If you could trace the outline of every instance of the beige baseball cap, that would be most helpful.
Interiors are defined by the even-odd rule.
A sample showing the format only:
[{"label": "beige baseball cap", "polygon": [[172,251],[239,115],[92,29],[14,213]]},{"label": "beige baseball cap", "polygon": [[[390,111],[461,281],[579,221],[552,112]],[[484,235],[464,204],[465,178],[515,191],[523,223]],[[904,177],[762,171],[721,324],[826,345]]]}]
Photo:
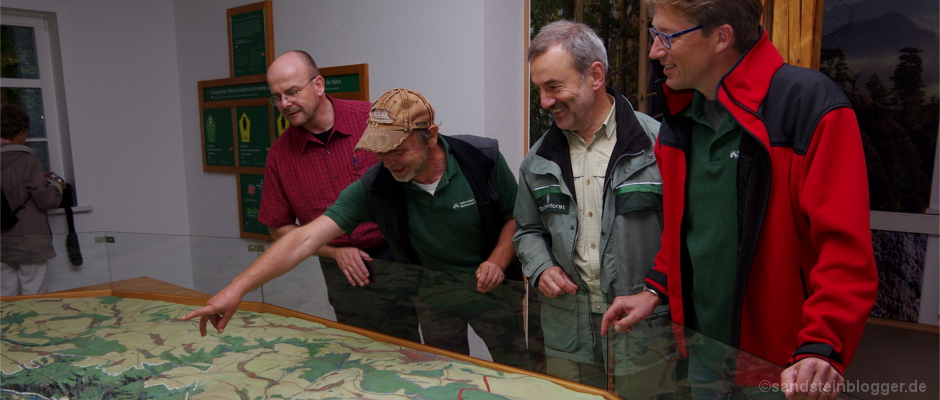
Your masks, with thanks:
[{"label": "beige baseball cap", "polygon": [[397,88],[388,91],[378,98],[372,105],[365,131],[354,150],[364,149],[375,152],[386,152],[395,149],[409,136],[414,129],[427,129],[433,124],[434,116],[434,109],[426,99],[419,93],[408,89]]}]

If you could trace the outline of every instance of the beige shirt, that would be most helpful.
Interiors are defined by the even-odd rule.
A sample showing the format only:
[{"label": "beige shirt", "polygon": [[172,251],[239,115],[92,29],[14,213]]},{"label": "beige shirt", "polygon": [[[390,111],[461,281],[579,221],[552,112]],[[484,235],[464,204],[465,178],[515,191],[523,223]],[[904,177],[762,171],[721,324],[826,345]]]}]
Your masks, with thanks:
[{"label": "beige shirt", "polygon": [[[575,247],[574,261],[580,275],[587,287],[583,288],[589,292],[592,312],[606,312],[607,302],[601,290],[600,273],[600,258],[599,245],[602,221],[603,193],[606,170],[617,139],[616,128],[615,107],[612,107],[607,119],[594,135],[593,142],[589,146],[583,137],[571,131],[563,131],[568,140],[578,211],[579,230]],[[611,101],[615,101],[609,96]]]}]

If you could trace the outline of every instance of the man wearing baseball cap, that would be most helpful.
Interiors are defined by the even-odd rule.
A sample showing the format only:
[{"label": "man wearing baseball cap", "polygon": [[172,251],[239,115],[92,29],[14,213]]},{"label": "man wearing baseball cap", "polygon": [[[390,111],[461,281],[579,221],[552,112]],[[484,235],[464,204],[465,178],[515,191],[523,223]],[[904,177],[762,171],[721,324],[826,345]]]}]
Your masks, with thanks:
[{"label": "man wearing baseball cap", "polygon": [[[516,258],[511,240],[516,225],[512,215],[518,186],[494,139],[472,136],[444,137],[434,122],[434,109],[420,93],[405,89],[392,89],[373,102],[365,132],[355,148],[374,152],[379,162],[340,194],[337,200],[321,217],[285,235],[228,286],[208,301],[207,305],[184,316],[183,321],[200,315],[200,331],[205,334],[207,320],[221,333],[245,294],[291,269],[332,239],[368,221],[376,223],[388,242],[396,261],[421,266],[423,275],[416,301],[424,343],[468,355],[467,328],[468,323],[486,343],[495,362],[528,369],[531,365],[525,343],[521,305],[525,286],[520,282],[503,281],[507,274],[522,276],[518,266],[509,268]],[[352,285],[364,285],[371,274],[362,262],[342,268]]]}]

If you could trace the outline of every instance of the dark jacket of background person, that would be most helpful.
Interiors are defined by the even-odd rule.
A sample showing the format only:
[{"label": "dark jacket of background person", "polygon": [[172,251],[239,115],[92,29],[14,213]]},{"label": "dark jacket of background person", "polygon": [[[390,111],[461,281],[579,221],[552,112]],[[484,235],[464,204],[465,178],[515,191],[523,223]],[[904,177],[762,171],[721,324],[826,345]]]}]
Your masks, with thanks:
[{"label": "dark jacket of background person", "polygon": [[2,163],[2,176],[0,176],[0,183],[13,211],[23,206],[16,214],[18,221],[11,229],[0,232],[0,256],[5,262],[22,263],[31,263],[40,262],[56,257],[52,244],[50,228],[47,219],[47,210],[59,207],[63,196],[61,187],[57,184],[51,184],[44,178],[44,169],[40,160],[34,156],[33,150],[27,146],[10,143],[4,143],[0,149],[0,163]]}]

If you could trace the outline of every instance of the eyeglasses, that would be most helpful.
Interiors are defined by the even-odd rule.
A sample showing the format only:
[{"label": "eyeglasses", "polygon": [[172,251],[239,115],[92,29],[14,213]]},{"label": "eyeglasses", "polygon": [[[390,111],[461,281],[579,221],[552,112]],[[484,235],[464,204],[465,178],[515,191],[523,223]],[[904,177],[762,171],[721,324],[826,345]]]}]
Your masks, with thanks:
[{"label": "eyeglasses", "polygon": [[662,32],[656,30],[652,27],[649,28],[651,35],[658,37],[662,45],[667,49],[671,49],[672,45],[671,40],[682,35],[698,30],[703,28],[704,26],[700,25],[695,27],[675,33],[669,34]]},{"label": "eyeglasses", "polygon": [[269,103],[274,106],[278,106],[282,100],[286,100],[290,102],[294,102],[297,98],[300,92],[311,82],[317,78],[316,76],[311,78],[307,83],[300,88],[296,90],[287,91],[283,95],[273,95],[268,98]]}]

